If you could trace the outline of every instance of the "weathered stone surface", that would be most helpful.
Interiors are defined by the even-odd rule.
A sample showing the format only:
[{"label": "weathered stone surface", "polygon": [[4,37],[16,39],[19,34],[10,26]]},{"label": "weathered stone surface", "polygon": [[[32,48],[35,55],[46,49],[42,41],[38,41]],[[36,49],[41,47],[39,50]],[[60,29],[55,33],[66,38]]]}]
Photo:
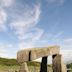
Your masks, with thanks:
[{"label": "weathered stone surface", "polygon": [[62,72],[67,72],[67,70],[66,63],[65,65],[62,59],[61,58],[62,63],[61,61]]},{"label": "weathered stone surface", "polygon": [[58,54],[57,55],[53,55],[52,59],[53,57],[53,72],[67,72],[66,66],[63,61],[62,58],[62,56]]},{"label": "weathered stone surface", "polygon": [[19,72],[30,72],[28,70],[27,63],[24,62],[21,66]]},{"label": "weathered stone surface", "polygon": [[51,55],[55,54],[59,54],[59,46],[52,46],[50,47],[37,49],[32,50],[31,53],[31,60],[34,60],[38,58]]},{"label": "weathered stone surface", "polygon": [[55,55],[52,56],[53,60],[52,59],[53,65],[52,64],[53,67],[53,72],[62,72],[61,61],[61,55],[57,55],[59,54]]},{"label": "weathered stone surface", "polygon": [[23,62],[31,60],[31,61],[36,59],[42,57],[50,55],[59,54],[59,46],[49,46],[51,47],[39,48],[35,48],[22,50],[17,53],[17,58],[18,62]]},{"label": "weathered stone surface", "polygon": [[17,54],[17,61],[20,62],[29,61],[29,50],[21,50],[23,51],[19,51]]},{"label": "weathered stone surface", "polygon": [[67,69],[65,64],[63,62],[62,64],[62,72],[67,72]]}]

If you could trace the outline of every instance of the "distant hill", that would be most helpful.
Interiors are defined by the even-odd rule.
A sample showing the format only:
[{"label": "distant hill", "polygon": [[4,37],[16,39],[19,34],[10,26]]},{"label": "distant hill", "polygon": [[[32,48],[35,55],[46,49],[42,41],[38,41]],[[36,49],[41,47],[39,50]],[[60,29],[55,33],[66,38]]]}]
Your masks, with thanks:
[{"label": "distant hill", "polygon": [[0,58],[0,65],[4,65],[8,66],[19,65],[16,59],[10,59],[4,58]]}]

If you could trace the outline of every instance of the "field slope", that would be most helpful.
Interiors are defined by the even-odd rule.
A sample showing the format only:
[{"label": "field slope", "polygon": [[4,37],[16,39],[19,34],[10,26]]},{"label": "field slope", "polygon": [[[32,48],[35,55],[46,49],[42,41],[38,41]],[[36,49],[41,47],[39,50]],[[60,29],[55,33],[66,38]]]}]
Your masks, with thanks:
[{"label": "field slope", "polygon": [[[19,71],[20,65],[18,63],[16,59],[10,59],[4,58],[0,58],[0,72],[12,72]],[[28,67],[30,72],[39,72],[40,68],[40,63],[38,62],[32,61],[34,62],[27,62]],[[49,72],[52,72],[52,66],[50,65],[48,65],[48,68]],[[67,63],[67,68],[68,68],[72,69],[72,63],[68,64]],[[72,72],[72,71],[71,70],[71,72]]]}]

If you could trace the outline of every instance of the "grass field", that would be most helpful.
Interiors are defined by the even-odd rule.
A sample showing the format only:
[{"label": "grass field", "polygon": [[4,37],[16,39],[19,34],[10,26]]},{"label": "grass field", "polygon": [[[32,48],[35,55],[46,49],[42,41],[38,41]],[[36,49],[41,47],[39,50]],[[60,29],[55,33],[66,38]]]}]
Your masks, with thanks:
[{"label": "grass field", "polygon": [[[8,66],[0,65],[0,72],[12,72],[19,71],[20,66]],[[40,71],[40,67],[30,66],[28,66],[29,72],[39,72]],[[52,72],[52,70],[50,66],[49,68],[49,72]]]},{"label": "grass field", "polygon": [[[20,66],[16,60],[17,59],[12,59],[0,58],[0,72],[13,72],[17,71],[18,72],[20,68]],[[27,63],[29,71],[30,72],[40,72],[40,63],[38,62],[29,62]],[[52,72],[52,66],[50,65],[48,65],[48,72]],[[68,64],[67,63],[67,68],[71,68],[72,70],[72,63]],[[70,72],[72,72],[71,70]]]},{"label": "grass field", "polygon": [[[0,65],[0,72],[12,72],[19,71],[19,68],[21,67],[17,66],[4,66]],[[39,67],[30,66],[28,67],[29,71],[30,72],[39,72]]]},{"label": "grass field", "polygon": [[[16,60],[17,59],[10,59],[4,58],[0,58],[0,72],[13,72],[17,71],[18,72],[20,68],[20,66]],[[29,71],[30,72],[40,72],[40,63],[39,62],[35,62],[31,61],[33,62],[27,62],[28,67]],[[49,64],[48,68],[49,71],[47,72],[52,72],[52,69],[50,65]]]},{"label": "grass field", "polygon": [[0,65],[0,72],[12,72],[19,71],[17,70],[21,67],[17,66],[10,66]]}]

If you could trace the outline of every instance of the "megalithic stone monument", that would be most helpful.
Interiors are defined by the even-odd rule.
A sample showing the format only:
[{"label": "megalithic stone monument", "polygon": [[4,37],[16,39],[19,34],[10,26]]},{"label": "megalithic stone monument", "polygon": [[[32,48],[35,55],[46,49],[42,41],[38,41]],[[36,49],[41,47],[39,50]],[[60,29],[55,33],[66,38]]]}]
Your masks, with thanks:
[{"label": "megalithic stone monument", "polygon": [[[22,64],[20,68],[20,71],[18,72],[29,72],[26,64],[24,63],[28,61],[33,61],[34,60],[42,57],[41,67],[40,68],[40,72],[48,72],[47,69],[47,56],[53,55],[52,56],[53,61],[52,59],[53,65],[52,63],[53,67],[53,72],[66,72],[66,69],[63,69],[63,64],[61,59],[61,55],[59,54],[60,50],[60,47],[58,46],[52,46],[48,47],[42,48],[37,48],[23,49],[25,50],[18,51],[17,56],[17,61]],[[65,67],[64,66],[64,68],[65,68]]]}]

